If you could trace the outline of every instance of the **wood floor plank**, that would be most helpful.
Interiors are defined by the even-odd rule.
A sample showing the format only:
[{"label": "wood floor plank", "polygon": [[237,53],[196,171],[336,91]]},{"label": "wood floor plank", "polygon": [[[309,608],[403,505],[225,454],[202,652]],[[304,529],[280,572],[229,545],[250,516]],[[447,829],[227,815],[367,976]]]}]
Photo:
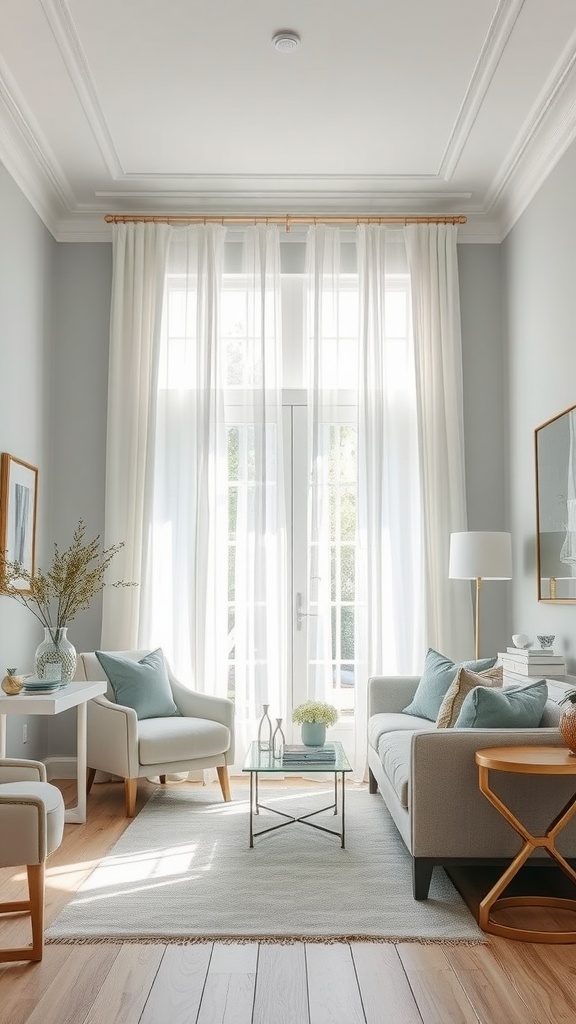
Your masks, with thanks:
[{"label": "wood floor plank", "polygon": [[198,1017],[197,1024],[251,1024],[258,958],[258,943],[236,944],[215,944],[209,967]]},{"label": "wood floor plank", "polygon": [[308,1005],[305,951],[304,944],[298,943],[285,945],[273,943],[260,945],[253,1017],[253,1024],[310,1024]]},{"label": "wood floor plank", "polygon": [[444,950],[446,957],[483,1024],[539,1024],[530,1007],[528,1000],[510,984],[510,979],[490,946],[469,947],[463,946],[445,946]]},{"label": "wood floor plank", "polygon": [[478,1024],[479,1018],[463,990],[448,961],[441,945],[427,945],[421,946],[415,943],[404,943],[397,946],[398,951],[422,1018],[423,1024]]},{"label": "wood floor plank", "polygon": [[[26,1024],[84,1024],[98,994],[110,973],[120,951],[118,946],[103,944],[74,946],[72,957],[68,958],[53,977],[52,982],[27,1016],[21,1017],[19,1023]],[[15,1024],[15,1018],[9,1017],[10,1024]],[[47,955],[45,959],[46,965],[50,962]]]},{"label": "wood floor plank", "polygon": [[[573,967],[571,977],[565,977],[565,984],[570,984],[572,990],[568,991],[557,979],[554,962],[562,956],[563,946],[535,944],[524,942],[513,942],[495,936],[491,937],[491,947],[515,989],[526,999],[539,1024],[573,1024],[576,1020],[576,1009],[574,984],[575,976]],[[575,947],[569,946],[565,955],[573,962]]]},{"label": "wood floor plank", "polygon": [[309,942],[306,946],[310,1024],[367,1024],[363,1008],[349,945],[341,943],[323,945]]},{"label": "wood floor plank", "polygon": [[[12,1024],[23,1024],[54,982],[54,978],[63,967],[70,972],[74,972],[75,947],[64,945],[46,948],[43,960],[39,963],[8,963],[0,966],[0,1018]],[[4,942],[4,932],[0,927],[0,934]]]},{"label": "wood floor plank", "polygon": [[350,945],[367,1024],[421,1024],[422,1020],[395,945],[385,943],[355,942]]},{"label": "wood floor plank", "polygon": [[125,944],[121,948],[98,993],[85,1019],[81,1018],[84,1024],[138,1024],[164,953],[164,947],[150,944]]},{"label": "wood floor plank", "polygon": [[140,1024],[189,1024],[196,1021],[210,960],[212,948],[210,944],[198,944],[189,946],[169,945],[166,949],[143,1011]]}]

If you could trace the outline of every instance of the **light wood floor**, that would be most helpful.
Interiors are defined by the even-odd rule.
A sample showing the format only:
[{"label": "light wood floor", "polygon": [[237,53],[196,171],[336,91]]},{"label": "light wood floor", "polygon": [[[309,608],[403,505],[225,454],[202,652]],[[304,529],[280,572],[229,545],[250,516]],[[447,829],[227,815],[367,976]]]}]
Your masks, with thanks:
[{"label": "light wood floor", "polygon": [[[277,945],[273,944],[139,945],[135,944],[47,945],[41,964],[0,964],[0,1024],[479,1024],[576,1024],[576,945],[527,944],[492,938],[487,946],[355,943]],[[46,912],[48,924],[125,828],[123,787],[116,784],[95,785],[89,797],[89,821],[84,825],[66,825],[63,845],[48,862]],[[21,944],[30,940],[23,919],[15,916],[0,921],[0,944]],[[23,890],[23,873],[0,870],[0,899],[18,898],[9,894]],[[154,787],[145,781],[139,783],[138,810],[144,805]],[[72,782],[60,784],[67,802],[73,802]],[[546,920],[541,916],[531,919],[535,928]]]}]

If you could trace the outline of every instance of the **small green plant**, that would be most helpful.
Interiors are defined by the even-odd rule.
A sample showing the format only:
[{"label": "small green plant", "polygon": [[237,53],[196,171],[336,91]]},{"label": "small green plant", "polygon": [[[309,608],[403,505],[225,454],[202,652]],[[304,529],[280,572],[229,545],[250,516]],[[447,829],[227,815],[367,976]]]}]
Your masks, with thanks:
[{"label": "small green plant", "polygon": [[[85,524],[81,519],[74,532],[70,546],[64,552],[54,543],[52,562],[48,570],[37,569],[33,574],[17,562],[9,561],[0,553],[0,594],[12,598],[31,611],[44,627],[49,629],[52,640],[56,642],[57,630],[67,625],[80,611],[88,608],[93,598],[103,589],[105,573],[116,553],[125,545],[121,542],[101,551],[99,535],[89,542],[85,542]],[[121,580],[109,585],[116,587],[134,586]],[[27,584],[27,590],[20,590],[22,580]]]},{"label": "small green plant", "polygon": [[335,707],[325,702],[310,700],[294,708],[292,716],[292,721],[299,724],[308,723],[322,724],[328,726],[334,725],[338,720],[338,713]]},{"label": "small green plant", "polygon": [[570,703],[576,704],[576,688],[567,692],[563,698],[559,702],[560,706],[561,705],[567,702],[572,702]]}]

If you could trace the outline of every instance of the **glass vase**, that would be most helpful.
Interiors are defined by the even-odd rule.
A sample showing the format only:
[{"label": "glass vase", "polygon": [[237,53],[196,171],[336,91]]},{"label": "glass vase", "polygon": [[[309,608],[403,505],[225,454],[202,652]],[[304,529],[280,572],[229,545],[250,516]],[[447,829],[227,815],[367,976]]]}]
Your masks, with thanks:
[{"label": "glass vase", "polygon": [[272,724],[268,714],[269,705],[265,704],[263,707],[263,714],[259,724],[258,733],[258,749],[261,751],[267,751],[271,750],[272,744]]},{"label": "glass vase", "polygon": [[271,743],[272,747],[272,755],[275,760],[282,760],[285,742],[285,737],[282,728],[282,718],[277,718],[275,723],[277,723],[273,734]]},{"label": "glass vase", "polygon": [[50,628],[45,626],[44,639],[37,648],[35,654],[35,673],[37,678],[55,681],[69,682],[73,678],[76,668],[77,656],[75,648],[67,638],[67,627]]}]

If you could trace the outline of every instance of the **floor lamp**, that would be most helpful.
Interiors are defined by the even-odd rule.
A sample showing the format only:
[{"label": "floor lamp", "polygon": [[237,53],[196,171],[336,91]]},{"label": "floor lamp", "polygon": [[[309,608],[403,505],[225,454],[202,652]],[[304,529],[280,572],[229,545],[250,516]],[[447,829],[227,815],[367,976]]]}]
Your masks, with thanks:
[{"label": "floor lamp", "polygon": [[511,579],[512,573],[511,534],[503,532],[486,532],[470,531],[451,534],[449,570],[449,578],[475,580],[476,585],[475,602],[475,659],[479,660],[480,638],[480,596],[482,580]]}]

